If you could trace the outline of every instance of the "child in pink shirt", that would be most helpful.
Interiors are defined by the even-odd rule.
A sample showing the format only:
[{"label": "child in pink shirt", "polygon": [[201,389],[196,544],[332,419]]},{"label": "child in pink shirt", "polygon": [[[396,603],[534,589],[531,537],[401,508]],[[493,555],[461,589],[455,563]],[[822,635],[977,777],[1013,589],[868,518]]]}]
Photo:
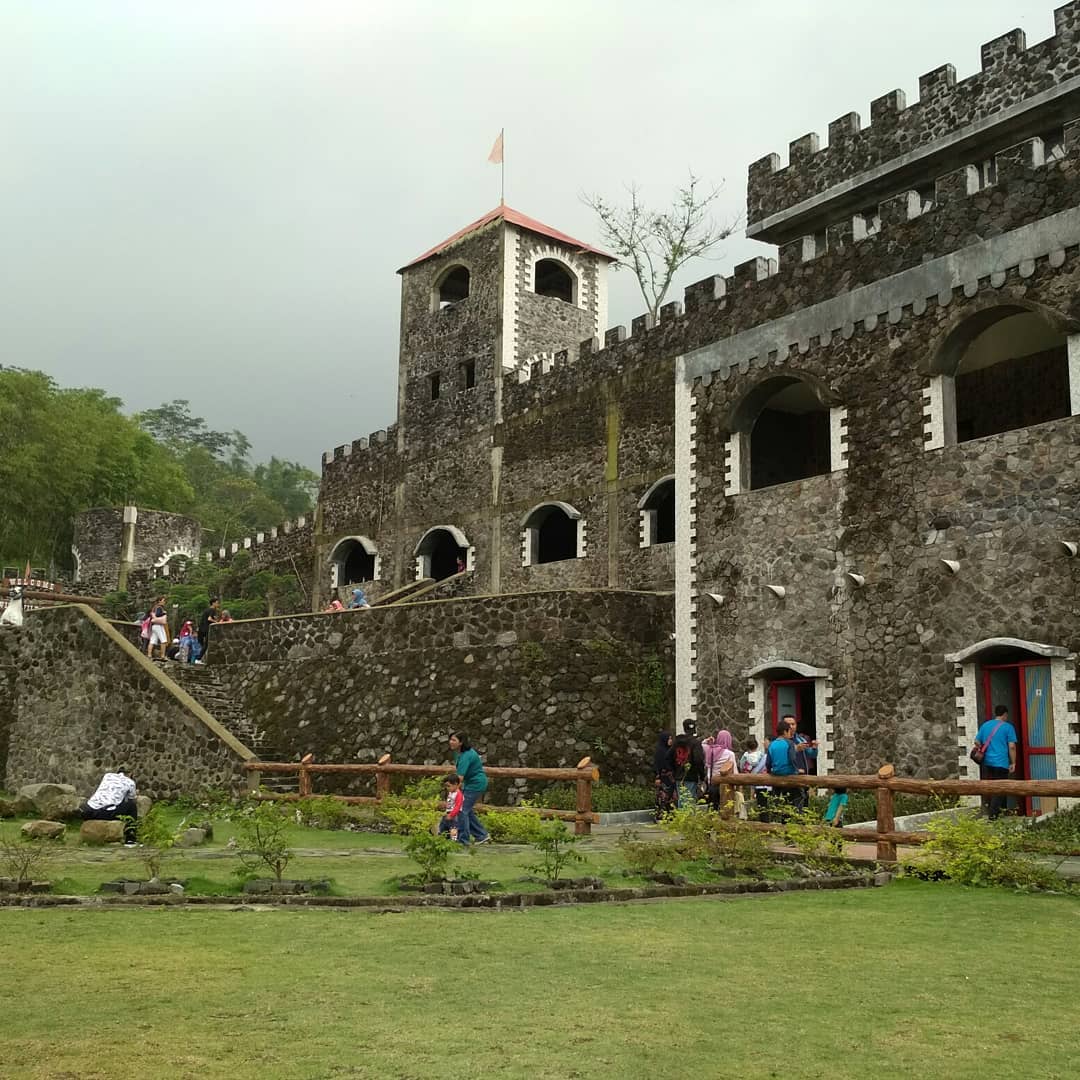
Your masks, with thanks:
[{"label": "child in pink shirt", "polygon": [[446,777],[447,798],[445,812],[439,823],[438,830],[440,834],[449,832],[451,840],[457,840],[458,832],[458,817],[462,808],[464,796],[461,784],[461,777],[455,773],[451,773]]}]

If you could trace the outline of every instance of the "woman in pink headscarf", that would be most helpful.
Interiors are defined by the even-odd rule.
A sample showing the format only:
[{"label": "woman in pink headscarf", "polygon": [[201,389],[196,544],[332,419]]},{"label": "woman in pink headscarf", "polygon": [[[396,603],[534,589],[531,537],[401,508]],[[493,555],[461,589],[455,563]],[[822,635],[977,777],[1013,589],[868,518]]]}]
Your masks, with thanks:
[{"label": "woman in pink headscarf", "polygon": [[735,774],[737,767],[737,760],[732,748],[732,735],[725,729],[720,729],[714,737],[707,738],[704,743],[704,750],[709,804],[725,818],[731,817],[735,808],[734,786],[723,783],[723,778]]}]

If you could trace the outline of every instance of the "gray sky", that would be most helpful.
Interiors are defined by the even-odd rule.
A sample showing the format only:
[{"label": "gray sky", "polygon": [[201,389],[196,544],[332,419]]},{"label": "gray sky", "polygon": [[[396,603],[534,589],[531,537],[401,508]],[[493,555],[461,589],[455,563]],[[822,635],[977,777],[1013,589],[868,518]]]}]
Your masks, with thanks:
[{"label": "gray sky", "polygon": [[[498,203],[498,169],[485,161],[492,142],[505,125],[508,204],[588,242],[600,237],[581,190],[617,195],[624,181],[637,180],[651,199],[662,203],[690,168],[709,181],[727,180],[720,216],[740,212],[747,163],[799,136],[853,109],[868,123],[870,99],[898,86],[916,101],[918,75],[948,61],[963,78],[979,69],[979,44],[1020,24],[1033,44],[1053,33],[1052,0],[912,0],[896,5],[838,0],[675,0],[550,0],[525,12],[506,0],[294,0],[0,0],[0,126],[5,150],[0,168],[0,363],[43,369],[64,385],[101,385],[135,411],[179,396],[216,428],[240,428],[253,440],[255,457],[286,456],[318,468],[320,451],[384,426],[395,418],[399,267]],[[769,248],[742,238],[728,242],[717,261],[688,266],[676,284],[681,286]],[[625,271],[612,280],[611,322],[626,323],[645,308]]]}]

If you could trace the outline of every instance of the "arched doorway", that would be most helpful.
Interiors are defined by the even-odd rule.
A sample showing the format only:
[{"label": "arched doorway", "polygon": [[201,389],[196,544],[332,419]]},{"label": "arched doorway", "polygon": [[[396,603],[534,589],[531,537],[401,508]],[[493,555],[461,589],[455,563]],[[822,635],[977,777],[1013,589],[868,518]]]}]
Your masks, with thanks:
[{"label": "arched doorway", "polygon": [[352,536],[341,539],[335,546],[328,560],[332,566],[331,587],[335,588],[372,581],[378,579],[379,557],[375,544],[365,536]]},{"label": "arched doorway", "polygon": [[[1066,649],[1018,639],[1001,637],[984,640],[945,658],[960,667],[962,694],[959,704],[961,719],[960,741],[965,759],[981,722],[994,716],[995,708],[1003,705],[1017,734],[1017,779],[1056,779],[1059,774],[1059,757],[1071,751],[1067,734],[1068,716],[1065,703],[1056,700],[1068,677],[1065,665],[1069,655]],[[1009,797],[1008,806],[1014,812],[1029,816],[1044,814],[1057,809],[1057,798],[1015,798]],[[979,778],[978,766],[967,759],[966,778]],[[1060,746],[1063,724],[1065,728],[1065,746]],[[1062,769],[1061,775],[1069,776],[1071,769]]]},{"label": "arched doorway", "polygon": [[638,503],[641,516],[641,547],[647,547],[671,543],[675,541],[676,518],[676,493],[675,476],[670,476],[657,481],[646,493]]},{"label": "arched doorway", "polygon": [[780,720],[789,716],[794,719],[797,732],[817,744],[817,753],[807,755],[806,764],[808,773],[821,774],[832,769],[831,697],[831,673],[826,669],[793,660],[774,660],[760,664],[745,673],[750,682],[753,713],[750,726],[760,743],[775,736]]},{"label": "arched doorway", "polygon": [[417,579],[430,578],[441,580],[469,569],[471,547],[465,535],[454,526],[440,526],[431,529],[426,532],[414,550]]},{"label": "arched doorway", "polygon": [[522,518],[523,540],[523,565],[528,566],[578,558],[581,553],[581,514],[574,507],[562,502],[550,502],[537,505]]}]

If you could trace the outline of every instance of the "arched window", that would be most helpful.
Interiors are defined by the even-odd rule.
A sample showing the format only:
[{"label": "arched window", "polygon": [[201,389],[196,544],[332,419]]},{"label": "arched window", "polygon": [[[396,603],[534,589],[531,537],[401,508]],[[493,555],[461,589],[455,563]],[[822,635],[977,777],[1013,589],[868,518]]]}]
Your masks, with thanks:
[{"label": "arched window", "polygon": [[472,549],[465,535],[454,526],[440,526],[428,530],[414,549],[417,579],[430,578],[442,580],[455,574],[471,569]]},{"label": "arched window", "polygon": [[1067,417],[1071,413],[1068,337],[1041,312],[1012,305],[1002,305],[972,315],[949,334],[933,362],[934,379],[929,390],[931,422],[940,436],[927,444],[932,447],[967,441]]},{"label": "arched window", "polygon": [[379,573],[379,556],[375,544],[366,536],[351,536],[343,539],[336,544],[329,558],[332,569],[331,587],[335,588],[377,580]]},{"label": "arched window", "polygon": [[541,259],[536,263],[534,271],[534,290],[537,295],[552,297],[570,303],[576,303],[577,278],[563,263],[553,259]]},{"label": "arched window", "polygon": [[641,516],[641,548],[671,543],[675,540],[675,505],[676,492],[674,475],[657,481],[645,494],[637,505]]},{"label": "arched window", "polygon": [[819,390],[804,380],[788,375],[768,380],[755,388],[740,407],[743,418],[744,445],[749,453],[749,462],[742,462],[742,471],[750,489],[757,489],[807,478],[830,471],[830,430],[829,409],[821,399]]},{"label": "arched window", "polygon": [[523,561],[524,566],[574,559],[584,555],[584,522],[579,511],[564,502],[551,502],[537,505],[522,519]]},{"label": "arched window", "polygon": [[454,305],[467,298],[470,294],[470,272],[464,265],[457,265],[449,268],[440,275],[436,282],[433,299],[433,306],[435,310],[442,310]]}]

